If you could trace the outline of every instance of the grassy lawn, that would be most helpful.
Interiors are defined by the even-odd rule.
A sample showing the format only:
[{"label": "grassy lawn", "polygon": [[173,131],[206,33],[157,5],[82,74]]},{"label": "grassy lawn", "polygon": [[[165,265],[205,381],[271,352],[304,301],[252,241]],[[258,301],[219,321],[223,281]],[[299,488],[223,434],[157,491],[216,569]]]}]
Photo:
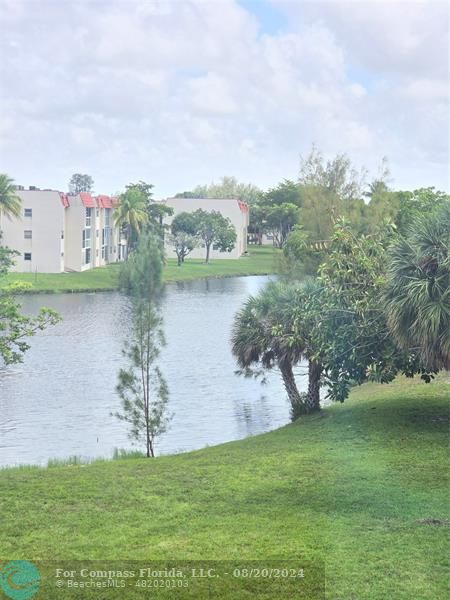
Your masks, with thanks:
[{"label": "grassy lawn", "polygon": [[[298,559],[325,562],[327,599],[339,600],[438,600],[446,598],[448,579],[448,502],[449,480],[448,457],[448,404],[450,388],[445,379],[431,384],[401,379],[388,386],[368,384],[354,391],[347,403],[326,408],[321,415],[307,417],[271,433],[190,453],[151,460],[134,459],[65,467],[12,469],[0,471],[1,524],[0,533],[1,556],[20,559]],[[281,598],[304,597],[287,594]]]},{"label": "grassy lawn", "polygon": [[[183,267],[178,267],[175,259],[169,259],[164,272],[164,278],[166,282],[184,281],[205,278],[248,275],[262,275],[274,273],[277,268],[279,251],[270,246],[257,247],[251,246],[249,250],[249,254],[238,259],[214,259],[207,265],[200,259],[187,259]],[[27,282],[32,284],[31,292],[59,292],[104,291],[116,289],[120,264],[114,264],[78,273],[10,273],[2,280],[2,284],[17,282]]]}]

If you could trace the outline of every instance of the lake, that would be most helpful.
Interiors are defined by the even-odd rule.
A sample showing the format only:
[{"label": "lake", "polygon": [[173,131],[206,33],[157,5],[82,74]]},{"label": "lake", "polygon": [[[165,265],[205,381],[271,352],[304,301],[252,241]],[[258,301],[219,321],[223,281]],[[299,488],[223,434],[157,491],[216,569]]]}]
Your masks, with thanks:
[{"label": "lake", "polygon": [[[29,464],[46,464],[49,459],[77,455],[86,458],[111,457],[114,448],[133,449],[127,434],[127,424],[109,414],[120,409],[120,401],[115,392],[118,371],[125,363],[121,351],[127,332],[126,299],[117,292],[93,294],[30,295],[23,298],[24,312],[35,312],[41,306],[53,307],[62,315],[64,321],[31,338],[31,347],[21,364],[0,368],[0,465]],[[163,303],[164,327],[167,343],[160,357],[160,365],[170,390],[169,410],[174,415],[168,431],[156,441],[157,454],[167,454],[200,448],[246,437],[276,428],[289,422],[289,404],[278,373],[271,373],[265,386],[253,379],[246,379],[235,374],[236,365],[231,353],[229,340],[233,316],[249,294],[257,292],[267,281],[268,277],[239,277],[168,284]],[[298,376],[299,388],[305,389],[307,378]]]}]

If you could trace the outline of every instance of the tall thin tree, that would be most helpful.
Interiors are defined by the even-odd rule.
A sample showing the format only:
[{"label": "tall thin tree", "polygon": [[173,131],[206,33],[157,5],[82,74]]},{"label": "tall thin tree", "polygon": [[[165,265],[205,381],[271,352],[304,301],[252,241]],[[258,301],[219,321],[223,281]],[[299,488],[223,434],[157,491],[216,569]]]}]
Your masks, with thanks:
[{"label": "tall thin tree", "polygon": [[155,439],[166,430],[169,420],[167,413],[168,387],[158,364],[160,352],[165,343],[162,320],[159,307],[159,302],[162,289],[162,259],[159,238],[153,233],[146,233],[141,236],[136,250],[122,269],[120,280],[121,287],[129,299],[130,333],[124,346],[123,353],[128,362],[127,367],[121,369],[118,376],[117,392],[122,402],[122,411],[113,414],[130,425],[129,435],[133,442],[144,443],[147,457],[155,457]]}]

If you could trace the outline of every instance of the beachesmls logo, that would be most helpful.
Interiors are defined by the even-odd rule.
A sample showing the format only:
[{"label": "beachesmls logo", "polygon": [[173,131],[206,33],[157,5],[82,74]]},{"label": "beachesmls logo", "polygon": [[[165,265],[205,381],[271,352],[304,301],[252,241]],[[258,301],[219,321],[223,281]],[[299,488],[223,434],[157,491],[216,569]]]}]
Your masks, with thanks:
[{"label": "beachesmls logo", "polygon": [[31,598],[38,592],[41,580],[40,574],[37,568],[30,562],[22,560],[16,560],[10,562],[4,566],[0,572],[0,588],[4,594],[12,600],[27,600]]}]

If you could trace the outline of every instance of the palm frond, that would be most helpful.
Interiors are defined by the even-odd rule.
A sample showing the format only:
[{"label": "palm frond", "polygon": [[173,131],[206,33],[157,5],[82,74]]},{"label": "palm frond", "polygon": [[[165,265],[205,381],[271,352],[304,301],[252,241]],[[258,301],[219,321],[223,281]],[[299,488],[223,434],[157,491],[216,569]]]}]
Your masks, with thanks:
[{"label": "palm frond", "polygon": [[16,187],[13,180],[7,174],[0,174],[0,214],[5,215],[8,219],[20,217],[22,202],[16,191]]},{"label": "palm frond", "polygon": [[415,220],[406,239],[401,239],[394,244],[390,250],[390,264],[385,296],[385,304],[389,328],[398,344],[406,350],[414,349],[421,357],[425,365],[431,369],[450,368],[450,205],[445,205],[433,214]]}]

